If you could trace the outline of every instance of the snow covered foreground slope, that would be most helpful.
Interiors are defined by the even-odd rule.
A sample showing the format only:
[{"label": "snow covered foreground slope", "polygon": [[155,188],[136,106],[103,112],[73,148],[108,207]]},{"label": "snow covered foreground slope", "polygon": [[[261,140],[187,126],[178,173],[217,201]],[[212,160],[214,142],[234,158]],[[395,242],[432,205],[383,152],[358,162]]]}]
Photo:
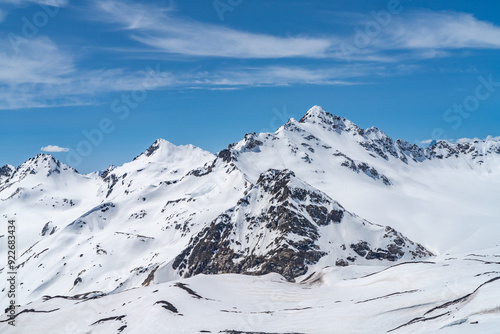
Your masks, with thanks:
[{"label": "snow covered foreground slope", "polygon": [[18,315],[16,329],[0,322],[0,331],[10,333],[139,333],[146,334],[167,333],[171,334],[218,333],[234,334],[239,333],[307,333],[316,334],[349,333],[435,333],[445,334],[497,333],[500,325],[498,292],[500,288],[500,248],[487,251],[496,255],[472,254],[455,258],[438,258],[431,261],[407,262],[389,267],[370,266],[326,267],[300,283],[290,283],[278,274],[255,276],[227,274],[221,275],[198,275],[188,279],[157,284],[107,295],[103,294],[46,297],[25,305],[23,314]]},{"label": "snow covered foreground slope", "polygon": [[[425,149],[401,140],[395,141],[376,128],[361,129],[351,122],[314,107],[299,121],[292,119],[274,133],[250,134],[216,156],[190,145],[178,147],[160,139],[132,162],[89,175],[82,175],[48,155],[39,155],[17,168],[5,166],[0,169],[0,211],[5,217],[16,216],[19,234],[19,301],[22,310],[64,301],[59,310],[49,313],[24,312],[18,316],[28,333],[31,323],[69,319],[74,306],[65,302],[93,305],[91,313],[105,314],[123,304],[122,298],[133,298],[161,288],[168,296],[170,287],[180,282],[196,282],[200,288],[224,283],[227,277],[249,295],[247,303],[258,303],[255,293],[267,279],[251,279],[244,276],[197,276],[185,281],[179,279],[197,274],[236,273],[262,275],[274,272],[291,282],[310,282],[320,276],[337,284],[407,261],[435,261],[430,255],[449,253],[461,260],[442,263],[444,281],[434,269],[416,274],[423,293],[415,300],[402,293],[402,303],[413,310],[417,304],[436,305],[461,297],[461,293],[482,283],[474,277],[493,278],[498,269],[495,259],[500,232],[498,228],[500,176],[500,142],[495,139],[464,141],[457,144],[439,142]],[[485,265],[496,269],[471,275],[468,255],[487,248]],[[280,328],[265,324],[254,327],[213,327],[220,331],[225,329],[281,333]],[[123,319],[99,322],[82,332],[115,332],[114,326]],[[301,304],[303,296],[295,294],[300,285],[286,283],[284,292],[290,304]],[[366,287],[349,290],[360,298],[380,291],[377,284],[366,283]],[[387,271],[386,284],[406,274],[407,264]],[[440,284],[451,284],[453,292],[434,299]],[[456,290],[453,275],[464,269],[463,290]],[[139,332],[140,322],[119,325],[123,332]],[[136,309],[150,306],[135,302],[135,310],[127,309],[127,318],[142,314]],[[391,316],[390,307],[377,300],[374,308]],[[345,312],[365,312],[358,303],[350,303]],[[239,312],[228,312],[221,322],[237,321]],[[296,310],[298,321],[306,321],[311,315],[305,310]],[[177,317],[179,328],[189,323],[187,312]],[[312,298],[320,298],[325,291],[312,284]],[[314,312],[328,318],[333,306]],[[228,297],[227,308],[231,305],[231,291],[222,289],[221,296]],[[5,258],[5,238],[0,237],[2,262]],[[319,327],[304,328],[303,333],[319,333]],[[419,332],[424,322],[418,321],[410,327]],[[156,304],[168,310],[174,302]],[[212,322],[209,311],[200,322]],[[384,320],[377,327],[382,333],[390,329],[383,326]],[[452,320],[440,315],[443,326]],[[406,316],[420,316],[417,308]],[[399,292],[393,286],[387,289],[388,294]],[[194,309],[205,306],[186,302]],[[45,332],[73,332],[59,329]],[[399,321],[389,322],[395,328]]]}]

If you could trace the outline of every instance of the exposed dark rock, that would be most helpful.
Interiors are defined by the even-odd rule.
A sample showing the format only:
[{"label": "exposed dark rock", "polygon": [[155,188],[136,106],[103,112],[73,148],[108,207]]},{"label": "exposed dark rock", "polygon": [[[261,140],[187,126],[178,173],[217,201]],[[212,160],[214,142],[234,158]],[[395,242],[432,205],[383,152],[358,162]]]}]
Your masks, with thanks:
[{"label": "exposed dark rock", "polygon": [[56,231],[56,226],[51,226],[52,222],[53,221],[50,221],[46,223],[42,229],[41,233],[39,234],[42,236],[44,236],[48,234],[51,235]]},{"label": "exposed dark rock", "polygon": [[245,137],[246,144],[245,142],[244,148],[248,150],[252,150],[257,147],[263,145],[263,142],[259,140],[256,139],[257,135],[254,133],[252,134],[246,134]]},{"label": "exposed dark rock", "polygon": [[[351,244],[350,248],[360,256],[368,260],[376,259],[381,260],[396,261],[403,257],[406,250],[412,255],[414,259],[423,257],[432,256],[433,254],[425,249],[422,245],[416,244],[404,237],[397,231],[390,227],[386,227],[385,230],[384,238],[389,238],[392,242],[387,244],[386,248],[372,248],[370,244],[365,241],[361,241],[355,244]],[[405,247],[410,242],[414,249],[407,250]]]},{"label": "exposed dark rock", "polygon": [[360,241],[359,243],[355,244],[351,244],[350,247],[352,249],[360,256],[364,258],[369,250],[370,252],[370,248],[367,242],[365,241]]},{"label": "exposed dark rock", "polygon": [[0,176],[9,177],[12,175],[15,170],[16,169],[11,168],[11,166],[7,165],[3,165],[5,166],[0,167]]},{"label": "exposed dark rock", "polygon": [[379,173],[375,168],[364,162],[359,162],[357,163],[346,155],[340,152],[337,152],[332,155],[344,157],[345,161],[341,163],[341,166],[345,167],[357,173],[362,172],[371,178],[375,180],[380,180],[386,185],[392,185],[391,181],[384,175]]},{"label": "exposed dark rock", "polygon": [[162,307],[172,312],[177,314],[178,312],[177,308],[172,304],[166,301],[162,300],[163,301],[158,301],[153,305],[160,304],[161,304]]},{"label": "exposed dark rock", "polygon": [[126,317],[126,315],[122,315],[120,316],[116,316],[105,318],[98,320],[91,324],[91,326],[103,323],[103,322],[112,321],[120,321]]},{"label": "exposed dark rock", "polygon": [[344,267],[349,265],[350,264],[346,261],[342,259],[338,259],[335,264],[337,266]]},{"label": "exposed dark rock", "polygon": [[161,144],[161,140],[159,139],[158,139],[145,151],[145,155],[148,157],[150,156],[159,149]]},{"label": "exposed dark rock", "polygon": [[195,292],[195,291],[188,287],[188,285],[184,283],[179,283],[181,282],[177,283],[176,282],[175,286],[183,290],[184,290],[193,297],[197,299],[202,299],[204,298]]},{"label": "exposed dark rock", "polygon": [[230,150],[228,149],[224,149],[220,151],[217,156],[223,161],[228,163],[232,161],[232,155]]},{"label": "exposed dark rock", "polygon": [[140,212],[137,212],[130,215],[129,219],[143,219],[147,214],[148,213],[144,210],[140,210]]},{"label": "exposed dark rock", "polygon": [[156,271],[159,267],[160,266],[156,266],[148,275],[148,276],[142,284],[142,286],[149,286],[149,285],[153,280],[154,279],[154,275]]},{"label": "exposed dark rock", "polygon": [[114,174],[105,174],[107,175],[103,178],[104,180],[104,181],[108,183],[108,190],[106,196],[106,198],[109,197],[109,196],[113,190],[114,186],[118,183],[119,179],[116,174],[112,173]]}]

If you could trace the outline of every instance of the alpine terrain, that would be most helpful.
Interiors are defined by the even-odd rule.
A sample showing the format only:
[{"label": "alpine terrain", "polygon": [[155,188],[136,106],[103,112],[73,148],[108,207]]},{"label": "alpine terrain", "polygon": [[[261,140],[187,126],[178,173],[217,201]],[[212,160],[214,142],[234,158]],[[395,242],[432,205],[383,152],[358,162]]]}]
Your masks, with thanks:
[{"label": "alpine terrain", "polygon": [[9,324],[7,292],[10,288],[7,260],[7,228],[0,230],[0,262],[2,306],[7,312],[0,316],[0,333],[262,333],[499,333],[500,322],[500,138],[437,141],[425,148],[400,139],[394,140],[376,127],[363,129],[345,118],[332,115],[316,105],[299,120],[291,119],[274,133],[252,133],[215,155],[191,145],[176,146],[160,138],[139,156],[124,165],[84,175],[47,154],[39,154],[17,167],[7,165],[0,168],[0,209],[3,227],[13,218],[17,227],[17,274],[15,327]]}]

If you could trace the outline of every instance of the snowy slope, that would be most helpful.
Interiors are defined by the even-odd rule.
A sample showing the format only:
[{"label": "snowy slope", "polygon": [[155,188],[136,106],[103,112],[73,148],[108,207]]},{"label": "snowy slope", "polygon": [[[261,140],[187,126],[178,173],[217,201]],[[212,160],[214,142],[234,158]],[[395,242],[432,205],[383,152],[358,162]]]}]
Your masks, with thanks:
[{"label": "snowy slope", "polygon": [[46,154],[40,154],[28,160],[10,173],[9,177],[4,179],[0,184],[0,210],[4,219],[8,217],[14,217],[18,220],[17,233],[23,236],[18,239],[18,250],[23,252],[35,243],[48,236],[53,231],[61,230],[66,224],[101,201],[96,197],[99,190],[99,183],[92,177],[79,174],[76,170],[60,162],[50,155]]},{"label": "snowy slope", "polygon": [[259,276],[233,275],[199,275],[184,280],[161,283],[108,295],[48,296],[22,307],[23,312],[17,317],[16,328],[0,322],[0,333],[72,333],[76,334],[93,333],[172,333],[262,333],[296,333],[319,334],[342,333],[440,333],[444,334],[497,333],[500,326],[498,291],[500,287],[500,249],[496,248],[477,254],[463,255],[457,258],[438,257],[432,261],[403,263],[389,267],[364,266],[328,267],[316,273],[309,279],[300,283],[290,283],[278,274]]},{"label": "snowy slope", "polygon": [[[19,278],[23,283],[19,288],[19,301],[26,302],[50,293],[63,294],[73,294],[91,291],[114,291],[149,284],[156,270],[170,261],[186,246],[192,234],[197,232],[209,221],[228,208],[244,193],[245,181],[239,172],[223,163],[217,163],[210,175],[199,175],[190,169],[209,163],[209,168],[216,158],[210,153],[191,146],[177,147],[163,140],[158,140],[147,151],[131,162],[103,173],[83,176],[47,155],[40,156],[20,166],[1,194],[5,194],[5,200],[0,203],[2,211],[17,219],[19,239],[18,252]],[[22,189],[14,197],[8,194],[18,188]],[[63,166],[60,173],[54,171],[57,165]],[[234,187],[221,186],[228,183]],[[2,260],[7,256],[3,253]]]}]

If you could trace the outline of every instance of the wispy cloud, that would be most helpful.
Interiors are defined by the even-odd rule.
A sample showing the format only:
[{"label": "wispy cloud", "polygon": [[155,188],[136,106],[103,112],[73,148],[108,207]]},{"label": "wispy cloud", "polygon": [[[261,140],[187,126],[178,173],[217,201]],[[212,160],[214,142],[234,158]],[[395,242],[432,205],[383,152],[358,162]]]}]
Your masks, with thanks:
[{"label": "wispy cloud", "polygon": [[3,0],[2,2],[5,4],[11,4],[21,6],[29,4],[47,5],[49,6],[60,7],[64,7],[68,4],[69,0]]},{"label": "wispy cloud", "polygon": [[[40,37],[18,45],[18,52],[14,52],[8,41],[0,42],[0,109],[11,109],[79,105],[96,104],[96,95],[101,93],[141,89],[144,84],[144,79],[148,74],[148,70],[132,70],[118,69],[88,70],[79,68],[72,53],[62,50],[52,41],[45,37]],[[173,77],[167,72],[158,71],[155,75],[155,80],[149,80],[147,89],[155,89],[173,84]]]},{"label": "wispy cloud", "polygon": [[[97,10],[96,18],[114,24],[140,43],[128,52],[126,47],[116,49],[113,53],[135,57],[141,48],[147,52],[149,61],[158,58],[158,64],[165,65],[165,58],[173,55],[186,61],[207,58],[219,57],[245,59],[246,66],[238,66],[229,60],[223,65],[219,64],[208,66],[206,70],[169,67],[169,70],[156,70],[156,78],[147,89],[234,89],[259,86],[279,86],[303,84],[314,85],[347,85],[367,83],[378,77],[411,73],[419,69],[414,65],[403,65],[402,60],[423,59],[452,56],[457,49],[478,48],[500,48],[500,27],[477,19],[471,14],[452,12],[415,11],[393,16],[390,23],[365,45],[349,56],[352,63],[347,64],[341,50],[341,41],[352,41],[355,37],[337,36],[277,36],[241,31],[218,25],[204,23],[181,17],[171,8],[163,8],[148,4],[126,1],[104,0],[92,2]],[[85,63],[69,46],[62,48],[46,37],[40,36],[12,47],[7,39],[0,40],[0,109],[10,109],[97,104],[105,93],[140,89],[148,70],[133,68],[113,68],[99,69],[84,67]],[[62,5],[68,2],[60,0],[7,0],[11,3],[21,4],[32,3]],[[293,60],[294,65],[288,65],[279,58],[301,58],[300,66]],[[267,62],[262,62],[262,58],[268,58]]]},{"label": "wispy cloud", "polygon": [[472,48],[491,48],[496,49],[500,48],[500,27],[488,22],[480,21],[471,14],[455,12],[443,12],[419,11],[400,18],[396,18],[394,29],[388,28],[388,38],[384,41],[378,43],[380,47],[398,49],[398,48],[417,49],[449,49]]},{"label": "wispy cloud", "polygon": [[28,83],[33,84],[42,84],[61,83],[62,78],[75,70],[71,54],[62,51],[48,38],[41,37],[33,40],[20,43],[15,45],[18,52],[14,52],[13,46],[6,39],[1,43],[0,50],[0,83],[5,85],[12,86]]},{"label": "wispy cloud", "polygon": [[346,49],[349,60],[360,61],[379,61],[383,62],[400,61],[411,59],[426,59],[448,57],[453,55],[453,51],[461,49],[500,49],[500,27],[488,22],[479,20],[469,13],[446,11],[420,11],[411,11],[398,15],[392,16],[387,25],[378,24],[378,32],[370,36],[366,33],[365,28],[369,22],[375,23],[373,17],[368,17],[365,22],[360,22],[355,33],[345,39],[339,44],[339,48],[334,51],[336,58],[346,58]]},{"label": "wispy cloud", "polygon": [[[141,71],[131,72],[120,69],[113,70],[91,71],[76,72],[70,76],[66,75],[58,77],[46,78],[50,83],[37,84],[27,83],[9,86],[0,86],[0,109],[39,108],[43,107],[85,105],[100,103],[98,97],[102,93],[137,90],[143,88],[144,78],[148,76],[147,71]],[[313,85],[347,85],[358,84],[349,79],[363,76],[365,70],[350,71],[341,68],[319,69],[312,69],[300,67],[286,67],[269,66],[265,67],[245,68],[238,67],[221,70],[176,73],[164,71],[156,71],[154,80],[148,80],[147,89],[151,90],[171,88],[176,89],[235,89],[247,87],[268,86],[282,86],[298,84]],[[374,73],[374,68],[369,72]]]},{"label": "wispy cloud", "polygon": [[68,152],[69,150],[69,148],[66,148],[55,145],[49,145],[44,147],[43,148],[42,146],[41,151],[46,152],[50,152],[54,153],[61,152]]},{"label": "wispy cloud", "polygon": [[[343,44],[350,43],[356,50],[348,60],[378,62],[394,62],[412,58],[425,59],[450,56],[449,50],[458,49],[489,48],[500,49],[500,27],[488,22],[478,20],[472,14],[446,11],[439,12],[415,10],[392,16],[388,24],[380,27],[380,32],[367,38],[363,45],[356,45],[356,40],[360,40],[359,31],[363,31],[365,23],[375,20],[369,16],[364,23],[360,21],[357,32],[347,35],[322,34],[322,36],[303,36],[283,37],[242,31],[219,25],[203,23],[190,19],[180,18],[172,8],[163,8],[148,4],[140,4],[127,1],[107,0],[96,2],[96,7],[101,13],[102,20],[116,24],[129,33],[131,38],[153,49],[168,53],[202,57],[260,58],[330,58],[338,60],[346,60]],[[401,53],[395,55],[394,50]]]},{"label": "wispy cloud", "polygon": [[220,88],[222,86],[232,87],[259,86],[283,86],[296,84],[313,85],[348,85],[359,84],[351,79],[364,77],[368,75],[377,75],[377,72],[383,72],[387,75],[391,74],[391,70],[381,66],[345,66],[338,65],[326,67],[313,68],[294,66],[275,66],[253,67],[242,67],[228,68],[223,70],[211,72],[201,72],[190,78],[191,84],[195,84],[199,87],[204,87],[215,86]]},{"label": "wispy cloud", "polygon": [[101,11],[103,20],[117,24],[130,32],[130,37],[146,45],[169,53],[193,56],[245,58],[273,58],[304,57],[311,58],[326,57],[329,49],[334,44],[331,39],[304,36],[284,37],[241,31],[219,25],[203,23],[188,19],[183,19],[175,16],[172,10],[158,7],[125,1],[106,0],[96,2],[97,8]]},{"label": "wispy cloud", "polygon": [[[99,97],[105,93],[136,90],[145,88],[149,90],[171,88],[190,89],[194,88],[209,89],[231,89],[252,86],[279,86],[297,84],[336,85],[348,85],[350,79],[370,74],[385,73],[391,72],[379,66],[342,66],[313,68],[294,66],[227,67],[223,69],[214,69],[203,71],[166,71],[161,69],[159,65],[153,69],[134,70],[126,69],[81,69],[73,54],[60,48],[51,40],[43,36],[19,45],[19,50],[15,54],[6,41],[0,51],[0,109],[40,108],[44,107],[86,105],[100,103]],[[144,81],[152,73],[154,74],[154,80],[148,80],[146,88]]]}]

